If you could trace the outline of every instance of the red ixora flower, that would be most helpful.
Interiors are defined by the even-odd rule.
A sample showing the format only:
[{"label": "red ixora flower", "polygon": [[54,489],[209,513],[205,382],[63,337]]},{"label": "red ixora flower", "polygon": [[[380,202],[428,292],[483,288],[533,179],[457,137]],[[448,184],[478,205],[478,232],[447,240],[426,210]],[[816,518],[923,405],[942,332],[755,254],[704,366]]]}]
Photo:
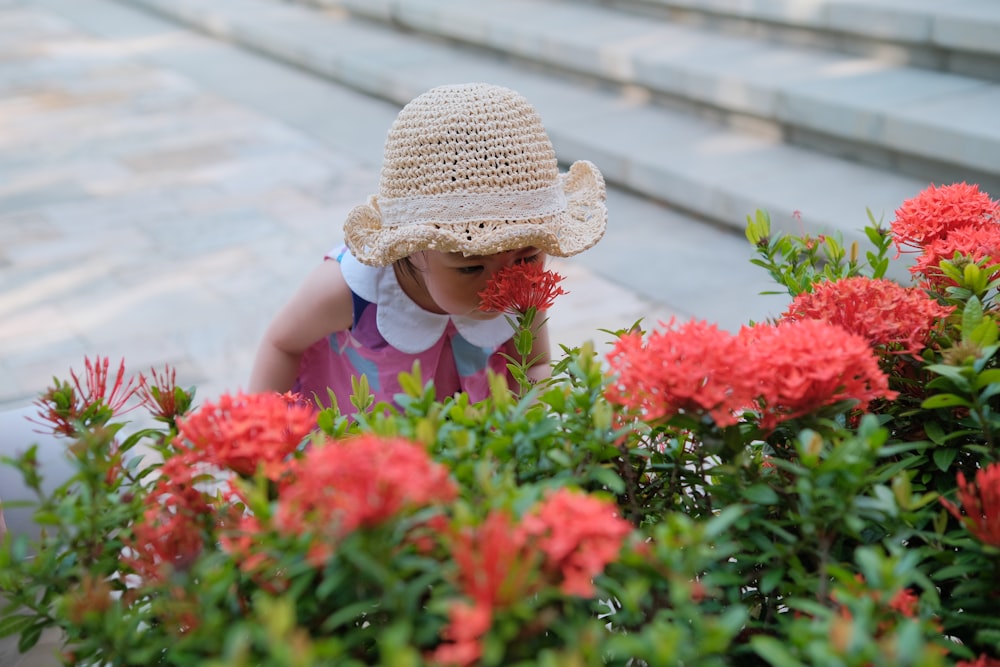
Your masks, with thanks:
[{"label": "red ixora flower", "polygon": [[485,605],[469,603],[465,601],[455,601],[449,608],[449,622],[442,632],[443,642],[432,652],[427,657],[429,664],[450,667],[466,667],[477,664],[482,656],[483,648],[481,638],[490,629],[492,622],[492,610]]},{"label": "red ixora flower", "polygon": [[161,582],[174,570],[183,570],[195,560],[203,549],[202,524],[215,516],[207,495],[197,487],[197,462],[187,455],[169,457],[162,466],[154,487],[145,499],[146,508],[141,519],[133,528],[133,537],[127,540],[122,557],[124,563],[149,583]]},{"label": "red ixora flower", "polygon": [[332,554],[335,545],[342,537],[357,529],[379,525],[404,510],[452,501],[458,493],[447,468],[432,460],[422,445],[400,438],[387,438],[365,435],[342,440],[317,443],[306,451],[303,457],[289,463],[279,483],[275,524],[282,533],[294,535],[312,534],[318,537],[309,559],[319,565]]},{"label": "red ixora flower", "polygon": [[[941,272],[939,265],[944,260],[954,261],[956,253],[972,262],[979,262],[987,258],[991,260],[986,266],[1000,264],[1000,215],[996,224],[966,226],[952,230],[945,237],[936,239],[925,246],[922,253],[909,270],[915,276],[922,278],[926,287],[942,292],[948,287],[956,285],[955,281]],[[990,277],[990,281],[1000,277],[1000,272],[995,272]]]},{"label": "red ixora flower", "polygon": [[974,482],[969,482],[961,471],[957,476],[957,492],[961,507],[966,511],[964,516],[954,503],[944,498],[940,498],[941,502],[955,518],[964,524],[970,533],[983,543],[1000,548],[1000,463],[995,463],[976,471]]},{"label": "red ixora flower", "polygon": [[133,378],[126,379],[124,358],[120,363],[111,381],[109,357],[98,357],[92,362],[88,356],[84,358],[85,370],[82,380],[73,369],[69,370],[72,382],[56,382],[55,386],[46,391],[35,403],[39,410],[38,414],[39,420],[31,419],[35,423],[49,427],[52,433],[73,436],[77,434],[77,423],[88,425],[105,423],[112,417],[124,413],[133,408],[125,408],[126,404],[136,391]]},{"label": "red ixora flower", "polygon": [[872,400],[879,398],[894,399],[898,394],[888,388],[888,378],[879,367],[877,358],[866,340],[837,325],[818,320],[780,321],[775,325],[762,324],[741,329],[738,336],[744,348],[741,372],[755,380],[756,386],[753,390],[761,428],[771,430],[782,422],[811,413],[844,400],[856,400],[856,409],[864,410]]},{"label": "red ixora flower", "polygon": [[606,390],[606,397],[611,402],[639,412],[644,420],[653,421],[684,413],[698,417],[709,413],[719,426],[733,425],[738,421],[738,411],[750,403],[748,377],[736,369],[742,349],[732,334],[704,321],[693,320],[679,324],[672,319],[645,339],[639,331],[620,336],[608,356],[609,370],[615,377]]},{"label": "red ixora flower", "polygon": [[566,293],[559,284],[564,279],[561,275],[545,269],[540,262],[514,264],[503,268],[493,274],[486,286],[478,295],[481,300],[480,309],[484,311],[522,314],[531,309],[538,311],[548,310],[553,305],[555,298]]},{"label": "red ixora flower", "polygon": [[223,394],[216,403],[206,402],[196,413],[177,419],[178,435],[173,442],[177,448],[194,452],[201,460],[232,471],[242,476],[252,476],[262,464],[268,477],[274,479],[280,472],[282,463],[316,427],[315,414],[311,407],[300,404],[294,397],[270,392],[253,394]]},{"label": "red ixora flower", "polygon": [[1000,220],[1000,205],[979,189],[979,185],[971,185],[963,182],[938,187],[931,185],[915,197],[905,201],[895,212],[895,219],[890,226],[898,249],[908,246],[919,249],[947,235],[953,230],[971,225],[992,224]]},{"label": "red ixora flower", "polygon": [[528,534],[534,536],[540,549],[546,555],[545,570],[558,575],[561,589],[567,595],[590,597],[595,591],[592,579],[603,571],[606,565],[617,558],[625,538],[632,530],[632,525],[618,515],[615,504],[586,494],[565,489],[559,489],[551,494],[531,513],[525,517],[522,523]]},{"label": "red ixora flower", "polygon": [[457,568],[457,586],[468,599],[457,601],[449,608],[450,623],[441,635],[445,640],[430,657],[432,664],[463,666],[473,664],[480,659],[482,652],[481,638],[490,628],[495,610],[504,608],[536,593],[546,582],[557,583],[564,594],[590,598],[594,593],[593,578],[618,556],[625,538],[632,530],[632,525],[618,516],[614,504],[580,492],[561,489],[552,493],[519,522],[503,511],[492,511],[479,526],[465,528],[451,536],[452,556]]},{"label": "red ixora flower", "polygon": [[911,589],[905,588],[896,592],[889,602],[889,607],[903,616],[910,618],[916,618],[919,607],[919,598]]},{"label": "red ixora flower", "polygon": [[175,418],[184,414],[190,408],[193,398],[193,393],[176,386],[176,370],[169,366],[158,372],[155,368],[151,368],[149,377],[140,373],[137,394],[154,417],[162,421],[173,422]]},{"label": "red ixora flower", "polygon": [[480,659],[482,652],[481,638],[491,627],[495,610],[504,608],[536,593],[540,584],[538,568],[543,555],[529,543],[529,535],[523,526],[503,510],[494,510],[478,525],[465,527],[448,535],[453,560],[457,567],[456,580],[457,587],[467,599],[457,600],[449,607],[449,623],[442,632],[443,642],[429,657],[431,664],[464,666],[474,664]]},{"label": "red ixora flower", "polygon": [[861,336],[880,352],[900,352],[918,355],[926,347],[931,331],[955,309],[942,305],[918,288],[904,287],[890,280],[854,277],[814,284],[812,293],[803,293],[796,296],[783,315],[783,320],[820,320],[843,327],[847,331]]}]

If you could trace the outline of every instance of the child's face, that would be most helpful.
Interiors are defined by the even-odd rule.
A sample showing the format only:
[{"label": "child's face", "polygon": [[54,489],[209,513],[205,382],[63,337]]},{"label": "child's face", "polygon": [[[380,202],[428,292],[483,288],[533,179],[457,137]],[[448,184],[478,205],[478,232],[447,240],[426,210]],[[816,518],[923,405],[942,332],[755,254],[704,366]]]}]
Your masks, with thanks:
[{"label": "child's face", "polygon": [[516,263],[545,262],[546,255],[533,246],[492,255],[467,257],[459,253],[445,253],[429,250],[413,254],[410,259],[432,304],[422,303],[419,298],[415,299],[422,307],[453,315],[460,315],[481,319],[493,319],[500,313],[480,311],[479,294],[496,271]]}]

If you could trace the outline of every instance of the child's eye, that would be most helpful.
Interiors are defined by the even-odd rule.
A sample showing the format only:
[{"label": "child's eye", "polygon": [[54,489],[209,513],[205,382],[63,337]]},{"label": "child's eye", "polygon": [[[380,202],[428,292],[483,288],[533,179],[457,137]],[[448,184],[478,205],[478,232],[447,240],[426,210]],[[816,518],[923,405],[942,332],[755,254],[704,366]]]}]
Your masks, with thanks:
[{"label": "child's eye", "polygon": [[484,268],[482,265],[474,265],[470,266],[457,267],[456,269],[460,274],[467,275],[476,275],[482,272]]},{"label": "child's eye", "polygon": [[531,255],[523,257],[518,259],[515,263],[520,264],[525,264],[537,262],[541,259],[541,253],[536,253]]}]

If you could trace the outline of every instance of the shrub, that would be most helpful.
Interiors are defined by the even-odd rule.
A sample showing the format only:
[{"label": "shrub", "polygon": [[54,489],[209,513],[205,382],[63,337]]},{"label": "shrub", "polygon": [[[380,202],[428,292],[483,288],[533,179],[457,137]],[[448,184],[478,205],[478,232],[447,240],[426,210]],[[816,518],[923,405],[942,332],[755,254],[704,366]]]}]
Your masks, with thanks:
[{"label": "shrub", "polygon": [[[402,376],[396,405],[374,404],[359,380],[351,412],[305,408],[296,396],[233,394],[195,407],[193,390],[179,389],[169,368],[128,380],[122,365],[112,378],[109,359],[85,360],[86,374],[57,382],[39,400],[39,421],[64,438],[77,474],[51,494],[41,492],[35,446],[10,460],[36,494],[35,521],[46,529],[38,541],[9,537],[0,551],[0,586],[9,600],[0,614],[0,635],[18,634],[25,649],[49,626],[63,630],[67,665],[776,665],[1000,665],[1000,515],[998,271],[987,239],[998,222],[997,205],[972,185],[931,188],[902,205],[889,229],[872,220],[865,230],[871,250],[830,237],[773,235],[766,212],[748,219],[747,234],[759,263],[793,299],[783,316],[729,333],[697,320],[620,331],[610,353],[600,356],[590,344],[564,350],[549,381],[532,384],[524,373],[534,319],[546,295],[509,310],[522,357],[509,359],[518,390],[494,376],[490,398],[474,404],[465,395],[439,398],[417,369]],[[917,254],[911,286],[886,279],[893,244]],[[128,431],[122,415],[134,403],[151,412],[157,426]],[[535,276],[532,283],[554,296],[558,281]]]}]

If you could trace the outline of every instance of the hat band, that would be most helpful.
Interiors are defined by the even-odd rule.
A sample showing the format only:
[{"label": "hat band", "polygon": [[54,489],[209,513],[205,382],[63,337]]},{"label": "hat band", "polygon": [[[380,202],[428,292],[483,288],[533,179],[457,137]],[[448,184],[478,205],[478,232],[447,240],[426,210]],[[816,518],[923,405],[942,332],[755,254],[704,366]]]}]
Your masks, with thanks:
[{"label": "hat band", "polygon": [[493,220],[528,220],[560,214],[566,210],[567,202],[561,182],[550,186],[533,190],[478,193],[460,193],[411,196],[378,200],[384,227],[394,227],[431,223],[463,223]]}]

